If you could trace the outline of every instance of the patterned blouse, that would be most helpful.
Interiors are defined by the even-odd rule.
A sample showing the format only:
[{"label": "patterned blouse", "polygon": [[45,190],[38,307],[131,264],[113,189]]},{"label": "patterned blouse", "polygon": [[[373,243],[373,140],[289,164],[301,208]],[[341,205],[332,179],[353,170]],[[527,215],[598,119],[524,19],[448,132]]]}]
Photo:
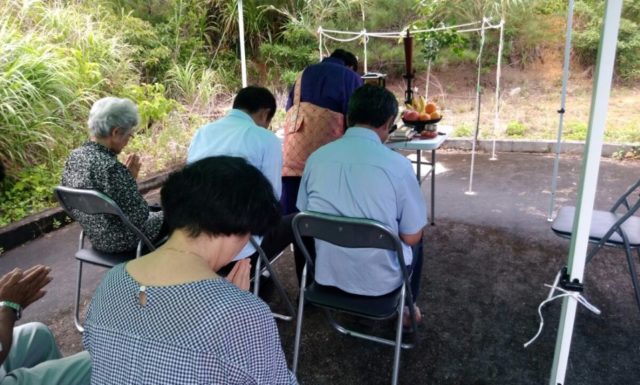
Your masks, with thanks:
[{"label": "patterned blouse", "polygon": [[[142,231],[152,242],[158,238],[163,221],[163,212],[150,212],[147,202],[138,191],[136,182],[126,167],[118,161],[115,153],[101,144],[91,141],[87,141],[80,147],[72,151],[66,162],[62,177],[61,184],[68,187],[84,189],[95,189],[111,197],[119,206],[132,223]],[[78,219],[94,248],[101,251],[115,253],[135,250],[138,243],[138,238],[134,233],[127,229],[120,219],[112,215],[88,215],[74,210],[74,216]]]},{"label": "patterned blouse", "polygon": [[140,285],[126,272],[126,264],[120,264],[109,271],[97,289],[87,312],[83,342],[92,359],[92,385],[111,384],[145,384],[149,385],[196,384],[297,384],[295,376],[288,370],[275,322],[267,305],[249,292],[242,291],[224,279],[208,279],[177,285],[145,287],[146,302],[143,306],[140,301]]}]

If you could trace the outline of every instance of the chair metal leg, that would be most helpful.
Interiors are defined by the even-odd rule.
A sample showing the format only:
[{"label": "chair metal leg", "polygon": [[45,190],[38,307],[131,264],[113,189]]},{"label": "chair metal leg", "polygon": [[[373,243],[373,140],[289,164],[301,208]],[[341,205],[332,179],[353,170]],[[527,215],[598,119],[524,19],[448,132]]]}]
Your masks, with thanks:
[{"label": "chair metal leg", "polygon": [[[640,311],[640,286],[638,282],[637,272],[635,266],[632,255],[632,251],[628,245],[626,245],[625,250],[629,267],[632,283],[636,300],[639,309]],[[640,254],[640,248],[638,252]]]},{"label": "chair metal leg", "polygon": [[254,272],[254,281],[253,294],[257,297],[259,293],[260,282],[261,274],[261,270],[262,254],[263,253],[259,252]]},{"label": "chair metal leg", "polygon": [[555,278],[552,286],[549,291],[547,298],[548,299],[550,299],[554,295],[556,290],[555,289],[559,283],[561,278],[563,269],[560,269],[557,274]]},{"label": "chair metal leg", "polygon": [[[399,371],[400,355],[402,345],[403,323],[403,318],[405,298],[405,286],[403,283],[401,291],[401,300],[398,305],[398,316],[396,330],[396,337],[394,353],[394,360],[392,378],[392,385],[397,385],[399,375]],[[412,311],[410,312],[411,316],[414,316]],[[410,307],[413,305],[411,303]]]},{"label": "chair metal leg", "polygon": [[[285,290],[274,271],[268,258],[262,249],[255,248],[258,250],[258,258],[257,258],[254,276],[254,282],[253,293],[255,296],[259,296],[259,292],[262,269],[262,265],[264,262],[265,269],[270,275],[275,286],[281,297],[284,301],[289,315],[285,315],[273,312],[272,313],[274,318],[286,321],[291,321],[296,315],[295,310]],[[278,259],[282,253],[275,258],[274,261]]]},{"label": "chair metal leg", "polygon": [[82,333],[85,331],[80,322],[79,315],[79,308],[81,292],[82,270],[83,266],[83,262],[80,260],[78,260],[78,268],[77,281],[75,301],[74,312],[74,323],[77,330]]},{"label": "chair metal leg", "polygon": [[294,354],[292,367],[292,371],[294,375],[296,374],[298,365],[300,343],[302,326],[304,305],[304,293],[306,285],[307,271],[307,266],[306,263],[303,269],[301,282],[300,286],[300,290],[298,308],[295,339],[294,346]]},{"label": "chair metal leg", "polygon": [[[366,334],[347,328],[340,324],[334,319],[329,310],[323,308],[328,321],[333,328],[341,334],[383,344],[389,346],[396,347],[396,341],[394,338],[393,340],[380,337],[372,335]],[[401,340],[400,348],[406,349],[410,349],[414,347],[414,343],[404,343],[403,344]],[[400,317],[400,322],[402,322],[402,317]],[[414,330],[417,330],[417,327],[414,327]]]},{"label": "chair metal leg", "polygon": [[[283,299],[287,308],[288,316],[277,313],[272,312],[273,317],[279,319],[286,321],[291,321],[295,317],[296,313],[292,303],[288,296],[286,291],[277,277],[270,263],[265,260],[265,267],[272,277],[272,281],[280,295]],[[257,267],[261,263],[257,262]],[[255,296],[259,295],[256,291]],[[256,282],[259,282],[257,277]],[[262,258],[262,254],[260,259]],[[266,258],[266,256],[263,257]]]}]

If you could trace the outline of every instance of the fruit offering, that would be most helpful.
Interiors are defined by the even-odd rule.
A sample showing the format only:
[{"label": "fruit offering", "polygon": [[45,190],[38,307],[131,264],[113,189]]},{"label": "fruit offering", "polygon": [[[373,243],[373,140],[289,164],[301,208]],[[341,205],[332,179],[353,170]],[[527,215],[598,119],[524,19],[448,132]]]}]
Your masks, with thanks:
[{"label": "fruit offering", "polygon": [[406,109],[403,113],[402,118],[407,121],[416,121],[427,122],[440,120],[441,115],[438,111],[435,103],[426,101],[422,95],[418,97],[414,98],[411,104],[405,104]]}]

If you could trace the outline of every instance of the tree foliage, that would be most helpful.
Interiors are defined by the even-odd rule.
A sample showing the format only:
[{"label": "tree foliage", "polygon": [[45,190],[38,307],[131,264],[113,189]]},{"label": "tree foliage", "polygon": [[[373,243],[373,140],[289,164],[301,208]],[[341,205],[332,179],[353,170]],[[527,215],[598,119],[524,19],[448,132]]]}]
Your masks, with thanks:
[{"label": "tree foliage", "polygon": [[[623,5],[623,10],[618,39],[616,62],[616,72],[622,79],[629,80],[640,79],[640,0],[626,0]],[[604,2],[596,0],[581,0],[576,3],[576,28],[574,45],[580,59],[585,65],[591,65],[595,63],[602,25],[602,16],[604,12]]]}]

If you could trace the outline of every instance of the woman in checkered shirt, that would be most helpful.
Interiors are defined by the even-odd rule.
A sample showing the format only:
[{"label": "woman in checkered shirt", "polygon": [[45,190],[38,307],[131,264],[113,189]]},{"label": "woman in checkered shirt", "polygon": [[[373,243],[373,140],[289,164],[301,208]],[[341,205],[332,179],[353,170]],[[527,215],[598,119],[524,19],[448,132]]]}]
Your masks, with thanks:
[{"label": "woman in checkered shirt", "polygon": [[88,309],[83,341],[92,358],[92,384],[296,384],[296,379],[287,367],[275,322],[267,305],[248,291],[250,266],[248,260],[238,262],[226,279],[214,273],[231,261],[249,240],[249,234],[262,234],[278,222],[279,206],[270,184],[261,172],[241,158],[229,157],[212,157],[198,161],[171,175],[162,189],[161,198],[167,224],[171,232],[169,240],[153,253],[113,268],[100,284]]}]

